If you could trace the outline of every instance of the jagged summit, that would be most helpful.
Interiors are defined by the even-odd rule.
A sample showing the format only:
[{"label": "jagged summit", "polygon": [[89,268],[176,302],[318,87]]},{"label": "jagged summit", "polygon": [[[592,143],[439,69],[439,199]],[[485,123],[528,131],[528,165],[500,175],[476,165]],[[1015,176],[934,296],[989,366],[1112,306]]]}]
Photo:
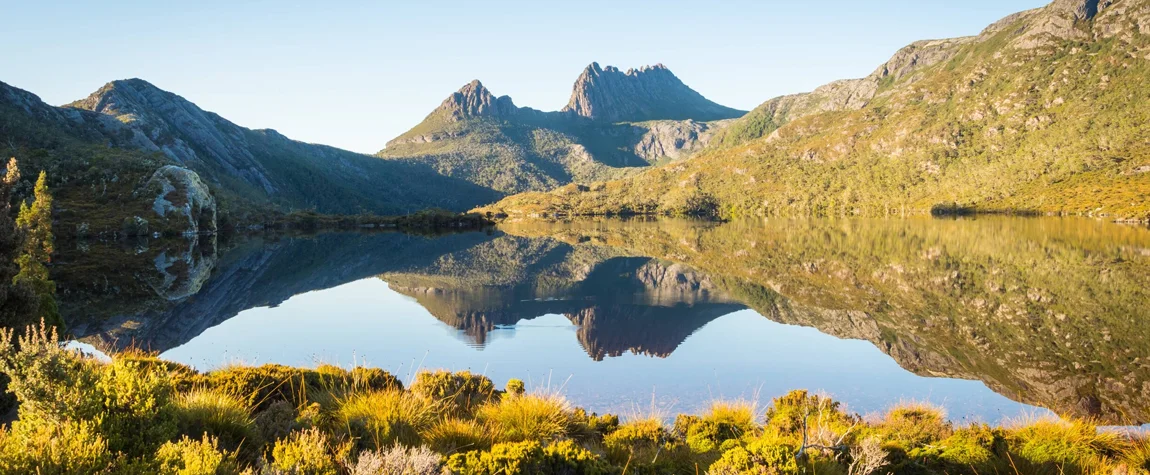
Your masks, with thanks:
[{"label": "jagged summit", "polygon": [[624,72],[613,66],[602,67],[597,63],[591,63],[576,80],[570,100],[563,112],[599,121],[614,122],[660,120],[687,120],[708,121],[741,117],[745,112],[714,103],[686,85],[662,64],[631,69]]},{"label": "jagged summit", "polygon": [[458,121],[471,117],[494,116],[502,117],[514,114],[518,109],[509,96],[496,97],[478,80],[473,80],[451,95],[442,103],[437,112],[444,113],[453,121]]}]

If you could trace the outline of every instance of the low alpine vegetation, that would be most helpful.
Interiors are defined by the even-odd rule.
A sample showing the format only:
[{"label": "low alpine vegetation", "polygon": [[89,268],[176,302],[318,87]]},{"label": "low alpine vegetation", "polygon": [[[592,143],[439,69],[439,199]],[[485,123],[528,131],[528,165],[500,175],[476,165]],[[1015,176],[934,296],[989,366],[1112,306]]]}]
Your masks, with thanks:
[{"label": "low alpine vegetation", "polygon": [[699,474],[1038,473],[1149,473],[1150,443],[1145,437],[1103,431],[1086,421],[1041,420],[1001,427],[954,425],[938,407],[918,403],[899,405],[880,417],[865,418],[848,412],[831,398],[797,390],[773,400],[764,411],[748,401],[716,401],[701,415],[678,415],[671,424],[657,416],[620,421],[619,417],[586,413],[555,393],[526,391],[522,382],[514,379],[501,391],[484,375],[438,371],[418,374],[410,389],[381,369],[324,367],[306,369],[281,366],[231,367],[205,373],[134,350],[102,361],[61,346],[51,326],[28,327],[19,338],[9,329],[0,334],[0,371],[12,377],[9,388],[19,402],[18,420],[0,431],[0,475],[36,473],[49,474],[144,473],[177,474],[439,475],[582,474]]}]

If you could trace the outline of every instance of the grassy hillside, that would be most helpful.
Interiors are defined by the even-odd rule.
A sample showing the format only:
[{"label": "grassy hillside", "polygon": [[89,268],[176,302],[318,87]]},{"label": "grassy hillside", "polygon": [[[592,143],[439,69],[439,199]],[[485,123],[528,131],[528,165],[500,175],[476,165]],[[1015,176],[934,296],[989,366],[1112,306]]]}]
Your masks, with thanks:
[{"label": "grassy hillside", "polygon": [[[1146,34],[1150,8],[1145,0],[1118,0],[1091,18],[1075,18],[1064,0],[1042,9],[1011,17],[975,38],[956,40],[939,54],[946,59],[903,75],[888,75],[873,83],[873,98],[853,107],[840,106],[799,114],[768,114],[758,110],[733,129],[725,144],[686,162],[676,163],[621,180],[581,188],[517,195],[483,210],[514,215],[557,215],[631,213],[692,213],[722,215],[896,215],[929,213],[931,209],[1083,214],[1133,220],[1150,220],[1150,106],[1150,38]],[[785,110],[801,98],[775,100],[773,108]]]}]

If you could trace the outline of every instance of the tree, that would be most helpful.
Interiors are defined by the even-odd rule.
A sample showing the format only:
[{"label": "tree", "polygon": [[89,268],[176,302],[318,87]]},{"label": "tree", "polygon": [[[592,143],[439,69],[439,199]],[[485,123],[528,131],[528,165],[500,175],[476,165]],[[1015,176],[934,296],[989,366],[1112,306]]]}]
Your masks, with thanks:
[{"label": "tree", "polygon": [[47,174],[42,170],[34,188],[34,199],[31,205],[26,202],[22,202],[16,223],[17,227],[24,232],[23,252],[16,260],[20,270],[13,280],[14,284],[26,283],[32,288],[37,298],[38,306],[38,316],[48,324],[63,328],[63,322],[60,316],[55,298],[57,285],[50,279],[46,264],[51,262],[51,255],[54,251],[54,238],[52,232],[52,197],[47,185]]},{"label": "tree", "polygon": [[21,177],[16,159],[12,158],[8,163],[5,172],[0,180],[0,327],[21,328],[32,323],[38,306],[34,292],[26,282],[14,282],[18,269],[16,261],[23,248],[23,232],[11,218],[11,197],[13,188]]}]

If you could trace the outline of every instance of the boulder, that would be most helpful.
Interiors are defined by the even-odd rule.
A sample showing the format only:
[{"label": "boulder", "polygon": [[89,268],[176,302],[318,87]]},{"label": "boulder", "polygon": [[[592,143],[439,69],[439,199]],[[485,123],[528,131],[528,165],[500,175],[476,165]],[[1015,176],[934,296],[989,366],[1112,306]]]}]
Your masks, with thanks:
[{"label": "boulder", "polygon": [[151,207],[156,216],[150,221],[150,230],[166,234],[210,234],[217,231],[216,202],[208,187],[195,172],[183,167],[168,165],[157,169],[145,185],[145,198],[150,200]]}]

